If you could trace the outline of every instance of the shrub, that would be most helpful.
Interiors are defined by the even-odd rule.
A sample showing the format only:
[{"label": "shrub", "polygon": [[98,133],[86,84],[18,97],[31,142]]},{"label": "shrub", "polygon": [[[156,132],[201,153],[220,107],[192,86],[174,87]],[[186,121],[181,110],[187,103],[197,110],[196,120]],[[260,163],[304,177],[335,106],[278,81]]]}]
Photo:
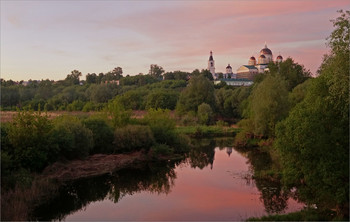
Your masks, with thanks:
[{"label": "shrub", "polygon": [[49,120],[47,116],[41,116],[40,112],[36,113],[29,111],[22,111],[24,112],[19,112],[12,122],[9,126],[7,135],[9,144],[14,148],[12,150],[8,150],[8,154],[13,156],[13,160],[17,166],[21,166],[25,168],[29,169],[33,171],[39,171],[43,169],[48,163],[54,161],[56,157],[58,151],[56,146],[52,142],[52,137],[51,133],[52,125],[51,121]]},{"label": "shrub", "polygon": [[202,124],[209,125],[213,120],[213,112],[210,106],[211,105],[205,104],[207,103],[202,103],[202,104],[198,106],[198,111],[197,116],[198,114],[199,123]]},{"label": "shrub", "polygon": [[83,104],[85,103],[79,100],[76,100],[74,101],[70,104],[67,106],[67,111],[81,111],[83,108],[85,104]]},{"label": "shrub", "polygon": [[150,109],[146,115],[144,116],[144,120],[146,124],[148,124],[152,131],[155,139],[157,143],[171,145],[176,140],[175,125],[175,121],[174,119],[170,117],[170,113],[169,110],[157,109],[159,110]]},{"label": "shrub", "polygon": [[218,120],[216,123],[216,126],[221,127],[227,127],[228,125],[228,123],[222,120]]},{"label": "shrub", "polygon": [[93,146],[93,133],[80,122],[76,117],[70,116],[63,116],[55,119],[55,124],[52,135],[54,136],[55,142],[58,146],[60,151],[60,155],[68,159],[84,158],[88,155]]},{"label": "shrub", "polygon": [[198,123],[198,119],[195,114],[194,112],[188,112],[188,113],[181,117],[181,124],[185,126],[192,126],[197,124]]},{"label": "shrub", "polygon": [[117,98],[110,102],[109,102],[106,108],[107,109],[107,113],[112,117],[112,122],[114,127],[121,127],[126,125],[129,123],[131,115],[131,111],[130,110],[126,110],[124,106],[121,101]]},{"label": "shrub", "polygon": [[87,102],[84,106],[82,110],[84,112],[89,112],[95,110],[95,106],[93,102]]},{"label": "shrub", "polygon": [[161,155],[169,155],[173,154],[174,150],[174,149],[165,144],[156,144],[151,147],[151,149],[152,153],[156,156]]},{"label": "shrub", "polygon": [[89,152],[92,153],[103,153],[108,154],[113,152],[112,144],[113,142],[113,131],[112,127],[107,124],[106,120],[101,117],[93,116],[91,116],[83,121],[83,123],[87,129],[88,128],[92,132],[93,136],[93,149]]},{"label": "shrub", "polygon": [[150,127],[146,126],[138,125],[128,125],[126,126],[121,128],[117,128],[115,131],[114,138],[115,152],[126,152],[137,151],[143,149],[144,149],[148,151],[150,147],[155,143],[154,138],[151,130]]}]

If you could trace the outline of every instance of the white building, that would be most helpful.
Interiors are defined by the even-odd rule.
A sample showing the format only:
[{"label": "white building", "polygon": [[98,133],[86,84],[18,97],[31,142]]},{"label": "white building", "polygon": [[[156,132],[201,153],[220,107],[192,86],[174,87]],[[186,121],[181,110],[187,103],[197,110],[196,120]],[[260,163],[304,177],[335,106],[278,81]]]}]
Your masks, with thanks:
[{"label": "white building", "polygon": [[208,62],[208,69],[211,73],[213,76],[214,79],[215,75],[215,62],[213,58],[212,51],[210,51],[210,56]]},{"label": "white building", "polygon": [[[260,50],[260,54],[258,58],[258,63],[256,63],[256,60],[254,56],[251,56],[248,62],[248,65],[243,65],[237,69],[237,78],[241,78],[246,79],[253,80],[254,76],[259,73],[263,73],[269,71],[267,67],[270,62],[273,62],[273,55],[271,50],[267,47],[266,42],[264,48]],[[282,62],[283,59],[281,55],[280,55],[276,57],[276,62]]]}]

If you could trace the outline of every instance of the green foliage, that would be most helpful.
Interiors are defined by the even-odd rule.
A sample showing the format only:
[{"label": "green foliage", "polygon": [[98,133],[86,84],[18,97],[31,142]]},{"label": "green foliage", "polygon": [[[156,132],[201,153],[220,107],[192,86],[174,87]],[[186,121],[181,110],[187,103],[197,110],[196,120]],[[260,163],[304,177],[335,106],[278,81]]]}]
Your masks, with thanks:
[{"label": "green foliage", "polygon": [[150,109],[146,115],[144,117],[144,121],[151,129],[153,133],[155,139],[157,143],[171,145],[176,141],[176,135],[174,131],[175,127],[176,124],[174,119],[170,116],[170,114],[169,110],[155,109]]},{"label": "green foliage", "polygon": [[1,163],[1,177],[3,178],[10,175],[11,171],[13,171],[14,165],[13,161],[11,157],[11,155],[7,154],[9,153],[1,149],[0,153]]},{"label": "green foliage", "polygon": [[76,159],[83,158],[87,157],[93,146],[93,133],[80,122],[80,120],[75,117],[71,116],[61,116],[56,118],[54,122],[54,126],[52,134],[54,138],[54,142],[58,145],[60,152],[60,156],[69,159]]},{"label": "green foliage", "polygon": [[179,71],[175,71],[173,72],[168,72],[163,75],[164,76],[164,80],[187,80],[190,74],[191,73]]},{"label": "green foliage", "polygon": [[138,86],[143,86],[149,84],[155,83],[159,81],[158,79],[153,77],[154,76],[146,75],[137,75],[135,76],[127,76],[121,79],[120,81],[120,85],[123,86],[129,86],[133,85]]},{"label": "green foliage", "polygon": [[113,131],[112,127],[107,124],[108,119],[106,117],[96,116],[90,116],[90,117],[84,120],[83,123],[87,129],[88,128],[92,132],[93,136],[93,149],[89,152],[93,154],[98,153],[100,153],[109,154],[113,152],[113,148],[112,145],[114,137]]},{"label": "green foliage", "polygon": [[270,137],[274,137],[275,126],[277,122],[283,119],[287,116],[289,109],[288,98],[287,83],[280,76],[276,76],[268,75],[263,81],[254,88],[252,93],[250,97],[250,118],[252,119],[254,126],[254,130],[253,132],[257,135],[262,135]]},{"label": "green foliage", "polygon": [[84,102],[83,102],[79,100],[76,100],[74,101],[70,104],[67,106],[67,111],[80,111],[82,110],[84,106]]},{"label": "green foliage", "polygon": [[211,110],[215,110],[215,102],[214,87],[212,82],[202,75],[198,75],[200,76],[193,76],[190,81],[188,87],[187,85],[186,89],[181,92],[177,105],[176,110],[179,114],[183,114],[187,112],[192,111],[197,112],[198,106],[203,103],[207,103],[213,109]]},{"label": "green foliage", "polygon": [[126,109],[139,110],[144,110],[145,108],[146,97],[148,92],[140,89],[136,89],[138,90],[131,90],[117,97],[121,105],[122,104]]},{"label": "green foliage", "polygon": [[350,24],[350,11],[345,11],[341,10],[337,12],[341,13],[340,14],[340,16],[333,20],[331,20],[335,29],[327,39],[328,41],[328,45],[331,49],[332,50],[332,54],[342,54],[344,55],[349,54],[350,36],[349,30]]},{"label": "green foliage", "polygon": [[51,130],[53,126],[50,120],[48,120],[47,116],[42,116],[41,113],[34,113],[30,111],[21,111],[23,112],[18,112],[17,116],[13,120],[13,121],[9,126],[7,134],[9,143],[11,144],[12,149],[7,150],[8,154],[11,155],[17,167],[18,166],[22,166],[26,168],[34,171],[38,171],[43,169],[48,163],[54,161],[58,150],[52,140]]},{"label": "green foliage", "polygon": [[113,91],[108,86],[111,84],[103,84],[97,85],[93,84],[95,85],[91,85],[87,91],[87,92],[89,95],[91,101],[97,103],[104,103],[113,98]]},{"label": "green foliage", "polygon": [[181,120],[180,120],[181,125],[188,126],[192,126],[198,124],[198,118],[196,114],[197,113],[192,112],[188,112],[188,113],[182,116],[181,115]]},{"label": "green foliage", "polygon": [[114,133],[114,152],[118,153],[119,152],[130,152],[134,151],[143,150],[148,151],[150,147],[154,144],[155,140],[154,139],[153,134],[149,126],[137,125],[126,125],[128,126],[121,127],[116,129]]},{"label": "green foliage", "polygon": [[131,115],[131,111],[130,110],[126,110],[123,105],[122,102],[120,102],[119,98],[117,98],[110,102],[109,102],[106,108],[107,114],[112,117],[112,121],[113,127],[119,127],[127,125],[127,124],[130,120]]},{"label": "green foliage", "polygon": [[84,112],[88,112],[96,110],[96,106],[95,105],[93,102],[87,102],[83,107],[82,111]]},{"label": "green foliage", "polygon": [[151,149],[152,153],[157,156],[160,155],[170,155],[174,153],[174,149],[165,144],[156,144],[151,147]]},{"label": "green foliage", "polygon": [[314,79],[310,79],[300,84],[293,89],[292,92],[290,92],[288,96],[288,100],[290,105],[290,107],[294,107],[295,105],[299,103],[305,98],[307,91],[313,80]]},{"label": "green foliage", "polygon": [[214,116],[213,112],[211,108],[208,104],[204,103],[202,103],[202,104],[198,106],[198,112],[197,112],[199,123],[204,125],[208,125],[212,123],[213,122],[213,118]]},{"label": "green foliage", "polygon": [[19,103],[20,97],[19,90],[17,86],[13,86],[5,87],[2,85],[1,86],[1,107],[14,106],[15,106]]},{"label": "green foliage", "polygon": [[[277,125],[277,139],[275,145],[281,155],[284,166],[283,177],[287,185],[297,187],[301,199],[309,203],[316,203],[319,208],[324,209],[329,209],[336,208],[339,216],[348,216],[349,192],[349,98],[349,50],[345,55],[343,50],[338,51],[333,51],[333,54],[329,55],[322,66],[320,76],[313,80],[308,88],[304,100],[295,106],[291,111],[289,117]],[[336,30],[341,27],[336,26]]]},{"label": "green foliage", "polygon": [[65,83],[68,85],[78,85],[79,83],[79,79],[81,75],[82,77],[82,73],[81,72],[77,70],[73,70],[72,72],[71,70],[71,74],[68,74],[65,80]]},{"label": "green foliage", "polygon": [[150,65],[149,75],[153,77],[158,79],[161,78],[162,74],[164,73],[164,69],[162,67],[155,64],[151,64],[153,65]]},{"label": "green foliage", "polygon": [[270,73],[273,75],[280,76],[286,80],[287,87],[288,91],[290,91],[299,84],[300,84],[306,80],[311,76],[311,73],[307,70],[306,70],[304,66],[294,62],[292,58],[287,58],[286,60],[280,63],[270,63],[269,65]]},{"label": "green foliage", "polygon": [[176,106],[177,101],[180,93],[168,90],[158,90],[156,91],[152,91],[147,97],[146,109],[151,109],[149,108],[158,109],[167,109],[174,110]]}]

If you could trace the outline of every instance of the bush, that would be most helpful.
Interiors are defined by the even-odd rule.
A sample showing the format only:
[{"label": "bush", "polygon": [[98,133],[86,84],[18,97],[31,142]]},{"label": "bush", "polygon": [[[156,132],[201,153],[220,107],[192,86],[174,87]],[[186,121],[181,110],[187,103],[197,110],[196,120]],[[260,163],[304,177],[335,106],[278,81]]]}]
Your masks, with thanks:
[{"label": "bush", "polygon": [[107,124],[106,120],[101,117],[93,116],[91,116],[83,121],[83,123],[87,129],[88,128],[92,132],[93,136],[93,149],[89,152],[93,154],[98,153],[100,153],[109,154],[113,152],[113,148],[112,145],[114,137],[113,135],[113,131],[112,127]]},{"label": "bush", "polygon": [[181,124],[185,126],[192,126],[197,124],[198,120],[198,118],[197,118],[195,113],[193,112],[188,112],[187,114],[181,117]]},{"label": "bush", "polygon": [[121,127],[126,125],[129,123],[131,115],[131,111],[130,110],[126,110],[124,106],[121,101],[117,98],[110,102],[109,102],[106,108],[107,109],[107,113],[112,117],[112,122],[114,127]]},{"label": "bush", "polygon": [[170,155],[174,153],[174,149],[165,144],[156,144],[151,147],[151,149],[152,153],[156,156],[161,155]]},{"label": "bush", "polygon": [[21,166],[25,168],[29,169],[33,171],[39,171],[43,169],[49,162],[53,162],[56,158],[56,155],[58,151],[56,146],[52,142],[52,137],[51,133],[52,125],[51,121],[45,116],[41,116],[40,112],[36,113],[28,111],[22,111],[24,112],[19,112],[12,122],[9,126],[7,134],[9,144],[14,148],[9,150],[8,149],[8,154],[12,156],[14,161],[17,166]]},{"label": "bush", "polygon": [[74,101],[70,104],[67,106],[67,111],[81,111],[83,108],[85,104],[83,104],[85,103],[79,100],[76,100]]},{"label": "bush", "polygon": [[170,113],[169,110],[165,110],[159,109],[158,110],[150,109],[146,115],[144,116],[144,120],[146,124],[148,124],[152,131],[155,139],[157,143],[171,145],[176,141],[175,125],[175,121],[174,119],[170,117]]},{"label": "bush", "polygon": [[138,125],[128,125],[126,126],[121,128],[117,128],[115,131],[114,138],[114,144],[115,146],[114,151],[117,152],[127,152],[136,151],[144,149],[148,151],[150,147],[155,143],[154,138],[151,130],[150,127],[146,126]]},{"label": "bush", "polygon": [[227,127],[228,125],[228,123],[222,120],[218,120],[216,123],[216,126],[221,127]]},{"label": "bush", "polygon": [[64,116],[56,118],[54,127],[52,135],[54,136],[55,142],[58,146],[60,151],[60,155],[65,158],[70,159],[82,158],[87,157],[89,153],[93,146],[93,133],[80,122],[76,117],[70,116]]},{"label": "bush", "polygon": [[95,110],[95,106],[94,103],[90,102],[87,102],[84,106],[82,110],[84,112],[89,112]]},{"label": "bush", "polygon": [[198,113],[197,113],[199,121],[200,124],[207,125],[211,124],[213,121],[213,112],[210,106],[211,105],[205,104],[207,103],[202,103],[202,104],[198,106]]}]

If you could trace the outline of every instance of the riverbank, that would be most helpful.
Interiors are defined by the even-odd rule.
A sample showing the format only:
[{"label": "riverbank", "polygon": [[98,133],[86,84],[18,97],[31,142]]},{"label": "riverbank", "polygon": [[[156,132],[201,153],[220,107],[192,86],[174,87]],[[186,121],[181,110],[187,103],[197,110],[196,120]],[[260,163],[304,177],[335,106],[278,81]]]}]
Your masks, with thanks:
[{"label": "riverbank", "polygon": [[90,178],[107,174],[111,174],[116,171],[128,168],[139,168],[150,161],[163,161],[181,158],[178,154],[171,156],[160,156],[155,159],[155,157],[140,151],[126,154],[113,154],[109,155],[101,154],[96,154],[88,157],[82,160],[74,160],[63,162],[57,162],[45,168],[42,173],[38,174],[27,175],[27,177],[31,177],[32,181],[29,186],[18,184],[12,189],[6,191],[2,190],[1,207],[1,220],[12,221],[28,220],[34,207],[40,203],[46,201],[53,196],[59,187],[66,182],[86,178]]},{"label": "riverbank", "polygon": [[147,155],[141,152],[134,152],[129,154],[113,154],[109,155],[101,154],[97,154],[90,156],[84,160],[74,160],[67,162],[57,162],[49,166],[45,169],[41,175],[44,179],[45,178],[61,182],[77,179],[92,177],[114,172],[120,169],[125,168],[137,168],[140,163],[151,159]]},{"label": "riverbank", "polygon": [[218,126],[214,125],[210,126],[203,125],[200,125],[196,126],[180,126],[176,127],[175,131],[180,134],[184,134],[194,138],[213,137],[234,137],[241,130],[235,125],[233,125],[229,127],[227,126]]}]

